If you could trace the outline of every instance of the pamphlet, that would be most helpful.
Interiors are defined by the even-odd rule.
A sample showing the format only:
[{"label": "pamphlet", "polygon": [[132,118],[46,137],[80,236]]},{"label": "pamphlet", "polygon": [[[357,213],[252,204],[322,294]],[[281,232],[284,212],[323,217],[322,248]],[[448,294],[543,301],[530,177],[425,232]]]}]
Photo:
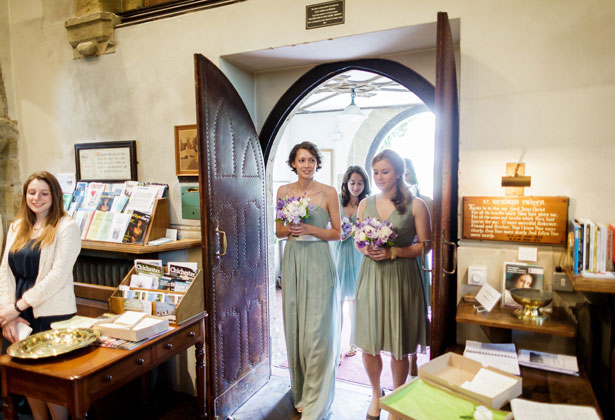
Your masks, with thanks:
[{"label": "pamphlet", "polygon": [[524,366],[573,375],[579,375],[579,371],[576,356],[549,353],[523,349],[520,348],[518,358],[519,364]]},{"label": "pamphlet", "polygon": [[486,366],[490,366],[519,376],[520,372],[515,345],[514,343],[483,343],[471,340],[467,340],[463,356],[479,362]]},{"label": "pamphlet", "polygon": [[576,420],[580,419],[587,420],[599,420],[600,418],[594,407],[569,405],[567,404],[556,404],[542,403],[516,398],[510,401],[510,403],[513,414],[515,420],[549,420],[553,419],[564,420]]},{"label": "pamphlet", "polygon": [[196,276],[198,271],[198,267],[196,262],[168,262],[168,270],[170,276],[179,277],[184,280],[188,281],[192,281]]}]

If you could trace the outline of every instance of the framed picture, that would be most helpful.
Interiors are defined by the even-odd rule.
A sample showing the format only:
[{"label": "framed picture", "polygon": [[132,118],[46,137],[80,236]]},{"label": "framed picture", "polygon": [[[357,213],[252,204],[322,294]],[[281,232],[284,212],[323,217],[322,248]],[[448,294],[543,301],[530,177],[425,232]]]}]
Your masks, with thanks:
[{"label": "framed picture", "polygon": [[542,290],[544,281],[544,270],[541,266],[530,265],[522,263],[505,262],[503,272],[502,297],[502,306],[514,308],[522,308],[512,297],[510,290],[514,288],[529,288]]},{"label": "framed picture", "polygon": [[321,169],[316,172],[314,178],[318,181],[331,186],[335,187],[334,183],[333,160],[333,149],[320,149],[322,157],[322,165]]},{"label": "framed picture", "polygon": [[103,142],[75,144],[74,148],[75,152],[76,170],[77,180],[87,182],[97,181],[104,182],[121,182],[129,180],[137,181],[136,140],[128,141]]},{"label": "framed picture", "polygon": [[181,125],[175,126],[175,152],[176,174],[178,176],[198,176],[199,172],[197,128],[196,124],[189,125]]}]

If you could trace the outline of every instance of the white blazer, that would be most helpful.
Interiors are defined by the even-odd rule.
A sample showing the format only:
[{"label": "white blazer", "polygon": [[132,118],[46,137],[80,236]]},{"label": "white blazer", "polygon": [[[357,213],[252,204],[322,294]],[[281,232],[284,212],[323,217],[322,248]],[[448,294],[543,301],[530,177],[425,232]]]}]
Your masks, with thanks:
[{"label": "white blazer", "polygon": [[[24,293],[22,298],[32,307],[35,318],[43,316],[65,315],[76,312],[76,301],[73,282],[73,267],[81,249],[80,228],[70,216],[65,215],[59,222],[53,242],[48,246],[43,246],[40,252],[39,269],[35,284],[32,288]],[[14,304],[16,291],[16,281],[8,262],[9,251],[16,237],[18,221],[15,221],[8,229],[4,254],[0,266],[0,305]]]}]

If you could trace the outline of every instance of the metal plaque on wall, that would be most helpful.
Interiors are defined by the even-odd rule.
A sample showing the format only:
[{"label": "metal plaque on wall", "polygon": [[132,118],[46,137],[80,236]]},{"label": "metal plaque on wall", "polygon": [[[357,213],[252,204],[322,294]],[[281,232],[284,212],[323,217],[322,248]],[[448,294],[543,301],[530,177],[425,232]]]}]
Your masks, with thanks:
[{"label": "metal plaque on wall", "polygon": [[345,9],[344,0],[335,0],[306,6],[306,29],[311,29],[335,25],[341,24],[345,24]]}]

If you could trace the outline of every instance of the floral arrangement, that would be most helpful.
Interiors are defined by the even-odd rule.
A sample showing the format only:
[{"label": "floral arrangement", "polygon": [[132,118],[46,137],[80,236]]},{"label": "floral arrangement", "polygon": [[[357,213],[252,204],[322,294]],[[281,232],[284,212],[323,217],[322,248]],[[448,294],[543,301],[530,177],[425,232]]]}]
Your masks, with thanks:
[{"label": "floral arrangement", "polygon": [[280,222],[284,225],[291,224],[297,224],[308,219],[310,211],[313,211],[313,205],[309,197],[304,196],[302,197],[288,197],[285,199],[278,199],[276,210],[276,222]]},{"label": "floral arrangement", "polygon": [[350,218],[346,216],[344,216],[341,221],[341,228],[342,238],[347,238],[352,232],[353,224]]},{"label": "floral arrangement", "polygon": [[386,221],[382,221],[377,218],[369,217],[362,221],[357,221],[355,225],[352,228],[352,232],[355,242],[360,249],[368,245],[380,247],[389,246],[393,246],[393,240],[397,237],[397,233],[394,232],[392,224]]}]

